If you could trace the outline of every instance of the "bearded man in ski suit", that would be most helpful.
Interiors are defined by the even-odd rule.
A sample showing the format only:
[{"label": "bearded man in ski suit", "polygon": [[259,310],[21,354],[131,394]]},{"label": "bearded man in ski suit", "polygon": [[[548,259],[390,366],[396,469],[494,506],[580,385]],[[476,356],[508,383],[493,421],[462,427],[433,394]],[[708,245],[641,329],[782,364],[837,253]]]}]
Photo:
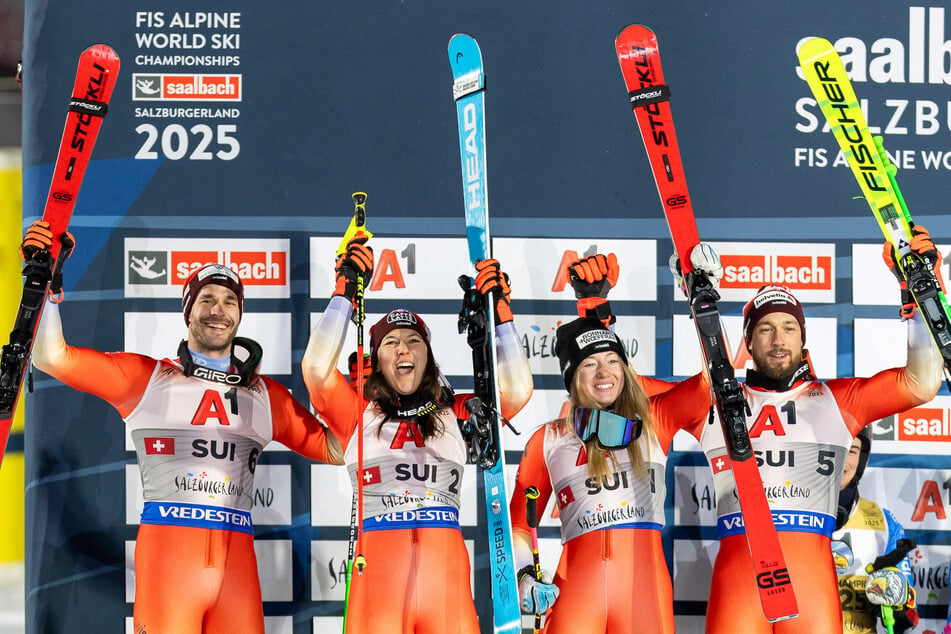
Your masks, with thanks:
[{"label": "bearded man in ski suit", "polygon": [[[785,286],[763,286],[744,309],[744,336],[754,367],[747,373],[744,390],[752,414],[746,419],[753,448],[763,464],[759,468],[800,611],[797,618],[769,624],[762,612],[758,592],[723,436],[718,425],[705,424],[696,434],[711,465],[727,465],[713,470],[717,501],[719,549],[714,566],[706,624],[707,633],[829,633],[842,631],[842,617],[836,572],[830,552],[830,540],[835,524],[839,487],[846,455],[853,439],[862,428],[876,420],[931,401],[940,386],[942,359],[921,316],[916,314],[908,320],[907,361],[905,367],[884,370],[868,378],[840,378],[823,381],[815,380],[804,348],[806,332],[802,305]],[[926,230],[915,226],[912,250],[932,264],[940,281],[939,255]],[[883,257],[891,269],[895,266],[888,244]]]},{"label": "bearded man in ski suit", "polygon": [[[256,373],[262,350],[255,341],[235,336],[243,311],[244,288],[240,278],[228,267],[211,263],[196,271],[183,286],[182,306],[189,337],[179,347],[177,360],[158,360],[136,353],[106,353],[65,344],[58,304],[47,301],[35,337],[32,360],[37,368],[74,388],[102,398],[114,406],[130,429],[137,455],[143,487],[144,504],[135,547],[136,590],[133,615],[135,631],[150,634],[264,634],[264,622],[251,519],[254,474],[261,451],[272,439],[313,460],[341,465],[340,444],[280,383]],[[32,250],[51,247],[49,224],[38,220],[28,230],[21,249],[27,258]]]}]

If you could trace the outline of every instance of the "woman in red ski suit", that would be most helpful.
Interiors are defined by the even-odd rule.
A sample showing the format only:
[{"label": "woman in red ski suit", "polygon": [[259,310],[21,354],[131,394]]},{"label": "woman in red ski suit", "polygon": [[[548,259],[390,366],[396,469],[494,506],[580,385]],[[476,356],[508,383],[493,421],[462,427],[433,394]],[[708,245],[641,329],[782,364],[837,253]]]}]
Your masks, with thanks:
[{"label": "woman in red ski suit", "polygon": [[[556,350],[570,399],[566,417],[542,425],[531,436],[521,461],[510,507],[523,612],[544,614],[549,607],[545,631],[549,634],[632,634],[636,632],[673,633],[674,625],[671,582],[661,542],[664,517],[666,455],[673,436],[679,429],[702,425],[710,410],[710,385],[704,373],[675,384],[653,380],[641,382],[630,367],[621,340],[596,317],[582,317],[558,328]],[[553,494],[560,514],[563,550],[553,584],[536,582],[533,573],[524,491],[529,485],[539,488],[539,514]],[[618,278],[614,255],[590,257],[571,266],[585,270],[584,280],[594,283],[609,274],[609,286]],[[614,424],[626,427],[618,437],[610,438],[603,427]],[[719,268],[718,259],[703,262],[715,277]],[[593,433],[595,417],[601,429]],[[584,312],[584,299],[579,304],[579,312]],[[607,421],[610,411],[617,417]]]},{"label": "woman in red ski suit", "polygon": [[[463,405],[465,397],[453,395],[442,382],[431,348],[429,330],[419,316],[403,308],[389,312],[370,329],[370,371],[362,401],[336,368],[352,309],[357,274],[370,278],[373,262],[372,252],[357,237],[337,262],[337,288],[312,334],[301,365],[312,404],[342,443],[355,491],[360,477],[363,483],[362,535],[358,540],[358,554],[364,554],[366,565],[362,573],[353,572],[347,612],[346,632],[354,633],[478,634],[479,628],[470,586],[471,577],[468,554],[459,525],[460,487],[468,450],[457,419],[468,417]],[[476,286],[484,295],[496,290],[498,322],[496,336],[502,416],[511,417],[523,407],[532,394],[532,376],[508,306],[509,287],[495,259],[480,262]],[[362,470],[358,462],[358,440],[361,432],[364,446]]]}]

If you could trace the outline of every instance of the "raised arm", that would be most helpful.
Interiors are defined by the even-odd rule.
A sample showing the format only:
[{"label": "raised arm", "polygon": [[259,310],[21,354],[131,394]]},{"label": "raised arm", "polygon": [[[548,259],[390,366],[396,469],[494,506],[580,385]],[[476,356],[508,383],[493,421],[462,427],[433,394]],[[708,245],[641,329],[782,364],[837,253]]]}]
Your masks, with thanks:
[{"label": "raised arm", "polygon": [[495,337],[496,352],[498,363],[497,372],[500,394],[499,408],[503,417],[510,418],[516,415],[530,399],[533,392],[533,379],[526,354],[519,335],[514,325],[514,319],[510,306],[510,289],[508,275],[501,270],[499,262],[493,259],[478,261],[476,267],[478,272],[475,282],[476,288],[484,295],[493,297],[495,301],[495,314],[496,318]]},{"label": "raised arm", "polygon": [[105,353],[87,348],[69,346],[64,340],[59,305],[47,300],[35,336],[33,348],[33,362],[35,367],[75,389],[100,397],[116,408],[123,417],[127,416],[137,405],[152,375],[158,367],[158,361],[142,355],[130,353]]}]

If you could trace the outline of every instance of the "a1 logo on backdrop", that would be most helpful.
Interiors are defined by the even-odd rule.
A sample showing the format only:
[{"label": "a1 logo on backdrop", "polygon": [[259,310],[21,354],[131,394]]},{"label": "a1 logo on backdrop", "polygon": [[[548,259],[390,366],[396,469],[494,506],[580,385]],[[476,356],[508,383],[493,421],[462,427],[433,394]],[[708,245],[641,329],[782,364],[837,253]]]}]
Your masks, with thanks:
[{"label": "a1 logo on backdrop", "polygon": [[[411,300],[416,299],[445,299],[462,300],[462,292],[457,282],[459,275],[471,273],[466,241],[462,238],[436,238],[426,237],[386,238],[374,237],[369,244],[374,253],[374,273],[366,287],[367,299]],[[340,237],[311,237],[310,242],[310,298],[326,299],[332,294],[335,284],[335,255],[340,243]]]}]

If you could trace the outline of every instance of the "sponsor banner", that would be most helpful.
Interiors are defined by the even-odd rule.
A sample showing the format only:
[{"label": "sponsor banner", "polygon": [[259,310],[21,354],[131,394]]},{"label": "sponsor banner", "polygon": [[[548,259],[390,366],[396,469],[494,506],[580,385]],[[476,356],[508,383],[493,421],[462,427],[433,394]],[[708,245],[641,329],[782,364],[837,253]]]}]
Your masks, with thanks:
[{"label": "sponsor banner", "polygon": [[[290,466],[258,464],[254,477],[253,506],[251,510],[251,517],[253,525],[286,525],[292,523],[291,512],[291,498],[293,492],[291,486]],[[126,524],[138,526],[144,505],[140,472],[137,464],[127,464],[125,468],[125,476]]]},{"label": "sponsor banner", "polygon": [[907,340],[908,324],[898,317],[899,304],[896,296],[894,317],[889,319],[856,318],[853,323],[854,339],[854,359],[855,375],[866,377],[885,369],[905,366],[907,359]]},{"label": "sponsor banner", "polygon": [[140,238],[126,238],[124,242],[125,264],[125,297],[181,297],[183,284],[194,271],[209,263],[220,263],[230,267],[242,278],[246,298],[285,298],[290,296],[290,280],[289,271],[290,241],[286,239]]},{"label": "sponsor banner", "polygon": [[613,253],[617,256],[620,274],[617,285],[610,290],[610,301],[655,301],[657,288],[657,240],[563,239],[529,238],[507,238],[495,237],[492,242],[494,255],[512,279],[513,287],[518,289],[512,297],[516,299],[561,299],[575,301],[575,296],[570,285],[567,269],[570,264],[579,258],[601,253],[606,254]]},{"label": "sponsor banner", "polygon": [[689,452],[695,452],[702,453],[701,447],[698,440],[691,434],[683,430],[680,430],[674,435],[673,440],[672,447],[674,451]]},{"label": "sponsor banner", "polygon": [[[311,597],[311,601],[345,601],[345,579],[348,550],[348,540],[327,540],[311,540]],[[340,630],[342,626],[342,617],[322,617],[314,619],[315,632],[329,631],[330,624],[335,624],[336,630]],[[474,543],[467,539],[465,543],[472,571],[470,578],[470,586],[474,589],[474,572],[476,568],[474,557]],[[372,561],[367,565],[373,565]]]},{"label": "sponsor banner", "polygon": [[[900,305],[900,292],[897,280],[886,266],[882,258],[884,236],[882,242],[873,244],[861,244],[857,243],[852,245],[852,303],[856,305],[875,305],[894,306],[896,321],[898,321],[898,312]],[[868,222],[875,222],[874,218],[870,217]]]},{"label": "sponsor banner", "polygon": [[[124,575],[125,602],[130,604],[134,603],[135,589],[134,557],[136,540],[126,540],[124,543],[124,560],[125,558]],[[131,629],[130,631],[127,626],[127,632],[133,634]],[[127,622],[132,622],[130,617]]]},{"label": "sponsor banner", "polygon": [[[835,303],[835,244],[828,243],[711,242],[720,259],[723,269],[719,292],[723,301],[747,302],[752,298],[758,288],[766,284],[779,284],[789,287],[797,298],[804,303]],[[674,297],[676,301],[685,301],[683,294],[677,288]]]},{"label": "sponsor banner", "polygon": [[675,601],[695,601],[706,602],[709,597],[712,574],[712,565],[718,551],[719,543],[715,540],[693,540],[675,539],[673,543],[674,562],[673,567],[673,589]]},{"label": "sponsor banner", "polygon": [[[949,591],[949,568],[948,564],[951,559],[951,545],[945,544],[923,544],[909,554],[909,561],[911,565],[916,591],[916,598],[919,605],[931,605],[942,608],[946,608],[951,598],[951,591]],[[934,631],[941,633],[943,624]]]},{"label": "sponsor banner", "polygon": [[[338,466],[315,464],[311,466],[311,523],[315,526],[335,526],[350,527],[353,491],[347,470]],[[478,494],[476,467],[469,465],[463,471],[462,486],[460,496],[461,506],[458,523],[462,526],[477,526],[477,504],[481,503]],[[517,465],[506,465],[505,471],[507,483],[511,490],[514,482]]]},{"label": "sponsor banner", "polygon": [[949,495],[948,483],[951,478],[951,469],[905,468],[875,468],[869,467],[862,479],[863,491],[873,492],[874,499],[890,510],[898,521],[907,530],[936,530],[947,531],[950,526],[951,502]]},{"label": "sponsor banner", "polygon": [[[458,317],[454,314],[420,315],[430,330],[435,359],[442,372],[449,377],[468,377],[472,375],[472,356],[465,335],[458,332]],[[560,375],[558,360],[554,353],[556,328],[563,323],[565,319],[547,315],[516,315],[515,323],[525,348],[533,375]],[[653,375],[655,371],[656,354],[655,343],[655,318],[651,316],[619,316],[615,325],[632,365],[639,374]],[[350,351],[356,350],[356,328],[349,327],[337,366],[345,376],[349,371],[347,365]],[[385,313],[366,313],[365,348],[369,355],[369,328],[383,317]],[[311,313],[311,330],[316,325],[321,313]]]},{"label": "sponsor banner", "polygon": [[132,101],[242,101],[241,85],[243,77],[239,74],[202,74],[198,73],[178,74],[150,73],[132,73]]},{"label": "sponsor banner", "polygon": [[674,471],[673,502],[674,518],[674,524],[680,526],[716,526],[716,500],[711,469],[707,464],[696,466],[675,466]]},{"label": "sponsor banner", "polygon": [[293,584],[293,569],[296,561],[293,556],[291,540],[281,539],[254,539],[254,546],[263,601],[294,601]]},{"label": "sponsor banner", "polygon": [[264,616],[265,632],[268,634],[293,634],[293,616]]},{"label": "sponsor banner", "polygon": [[[416,299],[450,299],[462,302],[462,291],[457,281],[458,276],[472,273],[465,238],[386,238],[374,237],[370,243],[374,253],[374,273],[365,290],[367,299],[392,299],[402,301]],[[331,297],[335,284],[335,254],[340,245],[341,237],[311,237],[309,242],[310,254],[310,298],[325,299]]]},{"label": "sponsor banner", "polygon": [[[523,341],[533,375],[560,375],[558,359],[555,353],[556,332],[558,327],[565,322],[566,318],[543,315],[516,315],[516,324]],[[656,361],[655,316],[619,316],[614,328],[624,347],[630,362],[638,374],[651,376],[655,373]]]},{"label": "sponsor banner", "polygon": [[[187,330],[181,313],[150,313],[128,312],[124,314],[124,350],[146,355],[158,359],[177,357],[178,342],[187,337]],[[291,364],[291,315],[286,313],[244,313],[237,335],[256,340],[264,350],[259,372],[266,375],[288,375],[300,371]]]},{"label": "sponsor banner", "polygon": [[[815,372],[820,379],[833,378],[837,376],[837,323],[836,318],[809,317],[807,313],[806,319],[807,345]],[[678,376],[691,376],[701,369],[702,357],[695,326],[689,315],[675,315],[673,319],[673,375]],[[742,329],[742,316],[720,316],[728,346],[733,355],[733,362],[738,378],[745,377],[747,367],[752,367],[752,361],[743,342]]]}]

